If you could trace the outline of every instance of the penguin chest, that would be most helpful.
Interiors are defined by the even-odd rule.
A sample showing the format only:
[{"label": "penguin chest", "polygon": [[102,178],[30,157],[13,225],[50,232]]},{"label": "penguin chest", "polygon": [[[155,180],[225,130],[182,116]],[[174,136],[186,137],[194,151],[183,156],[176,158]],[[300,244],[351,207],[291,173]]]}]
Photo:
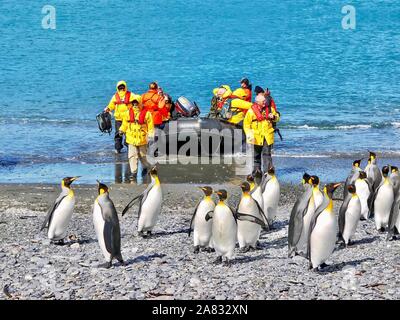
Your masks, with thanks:
[{"label": "penguin chest", "polygon": [[343,233],[343,237],[346,242],[347,243],[354,234],[361,216],[361,205],[360,201],[358,197],[352,197],[352,198],[349,203],[345,214],[345,225]]},{"label": "penguin chest", "polygon": [[[105,242],[107,241],[104,237],[104,228],[105,222],[103,217],[101,208],[97,201],[95,201],[93,212],[93,222],[95,231],[98,241],[101,250],[106,260],[109,261],[111,260],[111,253],[108,252],[106,248]],[[108,239],[109,242],[112,239]]]},{"label": "penguin chest", "polygon": [[313,193],[314,200],[315,204],[315,208],[317,208],[322,204],[324,197],[322,193],[318,190],[314,190]]},{"label": "penguin chest", "polygon": [[230,210],[227,206],[218,205],[215,207],[213,219],[212,230],[213,241],[215,246],[224,247],[229,247],[236,244],[236,240],[237,226],[234,218]]},{"label": "penguin chest", "polygon": [[145,231],[149,230],[155,226],[156,222],[159,214],[161,210],[162,196],[161,187],[158,185],[154,185],[152,189],[148,193],[147,197],[141,206],[141,211],[139,221],[139,231]]},{"label": "penguin chest", "polygon": [[275,219],[276,215],[276,212],[280,198],[280,186],[277,180],[275,179],[273,180],[268,182],[263,193],[263,201],[264,207],[263,205],[264,212],[268,219],[271,220]]},{"label": "penguin chest", "polygon": [[253,193],[251,195],[255,201],[259,204],[262,209],[263,207],[263,200],[262,191],[260,187],[258,186],[257,186]]},{"label": "penguin chest", "polygon": [[[238,220],[237,223],[237,231],[238,229],[237,235],[240,247],[244,247],[250,245],[255,247],[256,242],[259,238],[261,230],[261,226],[253,222],[248,221],[244,221]],[[256,217],[263,221],[263,218],[260,213],[257,205],[253,199],[249,197],[243,197],[240,202],[238,209],[239,213],[248,214]]]},{"label": "penguin chest", "polygon": [[375,221],[378,225],[383,227],[387,226],[394,197],[393,189],[392,185],[388,183],[384,183],[379,189],[375,200],[374,207],[375,217]]},{"label": "penguin chest", "polygon": [[367,218],[369,210],[368,205],[368,199],[370,195],[370,191],[367,183],[363,180],[357,180],[355,183],[357,194],[359,198],[361,205],[361,213],[363,217]]},{"label": "penguin chest", "polygon": [[337,227],[336,218],[334,214],[330,211],[324,210],[319,216],[316,222],[316,224],[311,234],[310,241],[311,241],[310,246],[311,251],[310,253],[311,261],[314,268],[325,262],[327,258],[331,255],[335,248]]},{"label": "penguin chest", "polygon": [[55,210],[52,217],[50,225],[48,231],[48,235],[49,239],[54,240],[61,240],[66,236],[67,230],[68,225],[71,219],[74,207],[75,201],[75,196],[68,196],[63,199],[59,205]]},{"label": "penguin chest", "polygon": [[196,244],[194,245],[200,245],[204,246],[208,245],[209,240],[211,236],[212,230],[212,219],[207,221],[205,220],[205,216],[210,212],[210,214],[214,211],[215,205],[212,200],[202,200],[199,205],[197,209],[196,214],[194,221],[194,236]]}]

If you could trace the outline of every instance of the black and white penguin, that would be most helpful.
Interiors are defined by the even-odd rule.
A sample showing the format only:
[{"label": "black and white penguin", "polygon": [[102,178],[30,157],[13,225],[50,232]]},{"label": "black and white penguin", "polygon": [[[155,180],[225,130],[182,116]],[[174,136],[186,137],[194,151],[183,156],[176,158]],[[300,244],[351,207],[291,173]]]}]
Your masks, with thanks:
[{"label": "black and white penguin", "polygon": [[267,173],[264,174],[263,180],[261,184],[262,195],[263,201],[263,210],[266,217],[268,225],[271,227],[276,218],[278,206],[280,198],[280,185],[278,180],[275,174],[275,170],[273,167],[268,169]]},{"label": "black and white penguin", "polygon": [[72,216],[75,203],[75,196],[74,192],[71,188],[72,183],[80,177],[79,176],[75,177],[67,177],[61,180],[61,187],[62,191],[58,197],[55,201],[53,205],[49,210],[45,219],[40,229],[48,228],[48,238],[53,241],[60,245],[64,244],[64,239],[67,234],[67,228]]},{"label": "black and white penguin", "polygon": [[339,216],[338,220],[339,224],[339,239],[343,241],[346,247],[349,243],[351,238],[354,234],[361,216],[361,203],[359,197],[356,192],[356,188],[355,184],[351,184],[347,186],[348,191],[347,195],[342,204],[339,211]]},{"label": "black and white penguin", "polygon": [[359,174],[362,170],[361,167],[361,163],[362,159],[357,160],[353,161],[352,168],[352,169],[346,180],[343,191],[343,199],[345,199],[348,193],[348,186],[355,183],[359,176]]},{"label": "black and white penguin", "polygon": [[340,183],[336,184],[329,184],[324,187],[324,198],[323,202],[315,213],[312,219],[309,230],[308,239],[308,247],[307,254],[310,264],[310,268],[317,270],[326,266],[325,262],[334,251],[337,237],[337,219],[334,211],[333,210],[333,202],[332,197],[334,192]]},{"label": "black and white penguin", "polygon": [[93,221],[96,234],[100,248],[106,261],[105,263],[100,265],[100,267],[110,268],[112,265],[112,260],[117,259],[120,263],[124,264],[121,252],[121,238],[119,221],[117,212],[113,202],[110,198],[108,188],[105,184],[103,184],[98,181],[98,196],[94,202],[93,217]]},{"label": "black and white penguin", "polygon": [[367,220],[369,216],[371,203],[373,195],[372,186],[370,182],[367,178],[365,171],[360,171],[359,176],[355,182],[354,184],[356,188],[358,197],[359,197],[361,205],[361,220]]},{"label": "black and white penguin", "polygon": [[394,199],[389,219],[387,240],[393,240],[394,238],[399,236],[400,232],[400,213],[399,215],[400,207],[400,176],[398,167],[392,166],[390,168],[391,170],[390,179],[393,185],[394,195]]},{"label": "black and white penguin", "polygon": [[377,164],[377,157],[375,153],[370,151],[369,156],[368,163],[364,171],[366,172],[367,176],[367,177],[370,181],[371,182],[373,191],[375,192],[380,184],[382,180],[382,175]]},{"label": "black and white penguin", "polygon": [[136,201],[139,201],[139,205],[138,216],[139,219],[138,224],[138,234],[144,237],[151,235],[152,230],[156,223],[159,215],[161,211],[162,197],[162,191],[160,181],[158,177],[157,169],[158,168],[154,167],[150,170],[149,174],[151,178],[151,182],[144,192],[131,200],[122,212],[122,217],[131,208]]},{"label": "black and white penguin", "polygon": [[382,174],[383,178],[379,186],[375,190],[371,205],[375,219],[376,229],[380,231],[380,232],[384,232],[388,226],[389,222],[389,218],[394,200],[394,192],[393,185],[389,177],[389,166],[384,166],[382,169]]},{"label": "black and white penguin", "polygon": [[313,188],[311,182],[310,176],[306,172],[303,176],[302,183],[304,187],[304,191],[300,197],[296,201],[292,209],[289,221],[288,240],[288,256],[297,255],[307,256],[307,239],[309,226],[313,215],[315,211],[315,204],[313,194]]},{"label": "black and white penguin", "polygon": [[212,188],[208,186],[200,187],[204,194],[203,198],[197,205],[194,211],[190,224],[188,235],[190,236],[193,228],[194,253],[198,253],[202,249],[209,250],[212,245],[210,243],[212,235],[212,221],[206,221],[205,216],[206,218],[207,213],[212,213],[215,208],[215,204],[211,197],[213,192]]}]

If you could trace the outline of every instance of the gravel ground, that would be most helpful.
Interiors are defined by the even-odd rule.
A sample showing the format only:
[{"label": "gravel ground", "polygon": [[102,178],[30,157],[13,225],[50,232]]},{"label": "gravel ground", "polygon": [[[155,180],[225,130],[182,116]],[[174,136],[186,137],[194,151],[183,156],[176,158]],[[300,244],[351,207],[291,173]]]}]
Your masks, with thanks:
[{"label": "gravel ground", "polygon": [[[0,284],[3,289],[0,299],[364,299],[400,299],[400,241],[386,242],[385,236],[374,230],[373,221],[361,221],[354,239],[354,245],[346,249],[337,249],[328,261],[329,267],[318,273],[307,270],[308,262],[301,257],[287,258],[287,231],[289,213],[300,188],[290,185],[283,186],[278,218],[276,229],[262,235],[261,241],[262,249],[243,254],[238,251],[233,265],[229,267],[212,264],[216,257],[215,253],[192,253],[192,239],[186,234],[193,209],[202,193],[191,185],[163,185],[165,202],[153,237],[144,240],[136,235],[136,209],[120,219],[122,234],[122,254],[127,263],[126,267],[115,265],[109,270],[97,268],[98,264],[103,262],[93,227],[91,211],[96,194],[96,186],[76,186],[77,204],[69,229],[70,238],[65,246],[54,246],[47,240],[45,232],[38,233],[49,204],[59,191],[57,186],[47,185],[0,185]],[[146,186],[126,185],[114,185],[110,192],[119,212],[132,196],[142,190]],[[231,192],[230,203],[235,205],[240,194],[239,187],[230,185],[227,189]]]}]

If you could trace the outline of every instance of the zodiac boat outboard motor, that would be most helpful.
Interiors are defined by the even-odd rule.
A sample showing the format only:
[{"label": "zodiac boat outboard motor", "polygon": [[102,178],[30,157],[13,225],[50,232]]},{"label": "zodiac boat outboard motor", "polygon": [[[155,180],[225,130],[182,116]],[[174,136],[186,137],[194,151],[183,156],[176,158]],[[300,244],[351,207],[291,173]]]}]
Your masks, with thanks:
[{"label": "zodiac boat outboard motor", "polygon": [[200,114],[200,110],[195,101],[193,103],[186,98],[182,96],[178,98],[178,99],[175,103],[175,108],[173,118],[185,117],[189,118],[192,117],[196,117]]},{"label": "zodiac boat outboard motor", "polygon": [[98,123],[99,129],[102,133],[108,133],[110,134],[112,130],[112,120],[111,115],[109,112],[105,112],[105,111],[96,116],[96,119]]}]

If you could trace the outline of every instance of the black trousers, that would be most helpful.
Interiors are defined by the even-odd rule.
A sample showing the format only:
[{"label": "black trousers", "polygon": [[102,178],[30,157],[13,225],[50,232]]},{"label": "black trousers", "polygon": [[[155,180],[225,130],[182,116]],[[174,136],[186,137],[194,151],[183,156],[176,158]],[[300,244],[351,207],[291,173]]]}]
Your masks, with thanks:
[{"label": "black trousers", "polygon": [[272,151],[273,145],[268,145],[266,141],[264,139],[264,143],[263,146],[253,145],[254,149],[254,161],[253,176],[257,170],[261,171],[263,173],[267,172],[269,168],[273,167],[272,156]]},{"label": "black trousers", "polygon": [[115,120],[115,134],[114,138],[115,144],[115,150],[121,151],[120,150],[123,148],[124,144],[127,148],[128,146],[128,145],[125,140],[124,142],[124,138],[123,136],[119,136],[119,130],[122,124],[122,121],[119,121]]}]

